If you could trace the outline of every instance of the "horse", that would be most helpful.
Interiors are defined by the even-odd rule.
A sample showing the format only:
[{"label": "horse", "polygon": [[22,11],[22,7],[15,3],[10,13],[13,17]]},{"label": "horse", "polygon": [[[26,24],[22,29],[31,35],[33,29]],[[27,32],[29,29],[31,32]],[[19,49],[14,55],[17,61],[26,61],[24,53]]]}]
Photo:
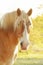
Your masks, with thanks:
[{"label": "horse", "polygon": [[22,12],[18,7],[17,11],[10,12],[6,14],[3,16],[2,17],[0,21],[0,65],[13,65],[15,60],[17,56],[18,50],[18,45],[20,41],[21,48],[22,50],[26,50],[30,43],[28,35],[29,35],[30,29],[29,28],[31,25],[32,24],[29,18],[29,17],[32,13],[32,9],[30,9],[26,14],[23,10]]}]

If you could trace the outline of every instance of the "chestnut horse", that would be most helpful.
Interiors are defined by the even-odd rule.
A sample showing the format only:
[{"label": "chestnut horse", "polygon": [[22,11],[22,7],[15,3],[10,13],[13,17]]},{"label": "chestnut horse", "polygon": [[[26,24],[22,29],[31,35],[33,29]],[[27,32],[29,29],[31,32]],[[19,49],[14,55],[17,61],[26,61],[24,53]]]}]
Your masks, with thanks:
[{"label": "chestnut horse", "polygon": [[26,50],[24,49],[28,49],[27,48],[30,43],[28,35],[29,35],[29,30],[30,32],[29,26],[32,24],[29,18],[28,18],[32,13],[32,9],[30,9],[26,14],[23,10],[22,12],[18,7],[17,11],[11,12],[6,14],[1,18],[0,23],[0,65],[13,65],[16,57],[17,56],[18,48],[19,41],[20,41],[21,47],[21,49]]}]

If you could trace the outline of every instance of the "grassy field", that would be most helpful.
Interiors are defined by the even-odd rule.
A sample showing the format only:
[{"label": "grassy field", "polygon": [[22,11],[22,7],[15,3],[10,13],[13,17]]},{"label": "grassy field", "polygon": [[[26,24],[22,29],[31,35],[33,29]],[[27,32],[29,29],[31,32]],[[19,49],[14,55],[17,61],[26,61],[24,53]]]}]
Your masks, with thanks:
[{"label": "grassy field", "polygon": [[17,60],[16,61],[14,65],[21,65],[19,64],[24,65],[43,65],[43,15],[39,16],[38,16],[34,19],[32,19],[33,25],[33,29],[31,29],[30,34],[30,38],[31,44],[28,50],[23,52],[21,52],[19,51]]}]

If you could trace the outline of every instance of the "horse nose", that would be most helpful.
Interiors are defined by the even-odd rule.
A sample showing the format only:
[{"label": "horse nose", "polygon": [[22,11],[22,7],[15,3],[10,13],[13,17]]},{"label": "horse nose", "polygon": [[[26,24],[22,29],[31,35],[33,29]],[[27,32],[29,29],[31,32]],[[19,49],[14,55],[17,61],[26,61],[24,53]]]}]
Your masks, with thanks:
[{"label": "horse nose", "polygon": [[21,46],[22,51],[23,50],[27,50],[29,43],[27,43],[21,42],[20,44]]}]

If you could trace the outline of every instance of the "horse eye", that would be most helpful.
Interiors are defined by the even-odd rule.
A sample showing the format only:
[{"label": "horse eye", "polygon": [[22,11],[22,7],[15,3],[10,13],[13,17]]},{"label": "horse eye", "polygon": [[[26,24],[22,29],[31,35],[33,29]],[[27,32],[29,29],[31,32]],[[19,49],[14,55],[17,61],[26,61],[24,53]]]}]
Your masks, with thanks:
[{"label": "horse eye", "polygon": [[29,22],[28,20],[29,24],[30,26],[31,24],[30,20]]},{"label": "horse eye", "polygon": [[17,24],[20,25],[22,23],[20,22]]},{"label": "horse eye", "polygon": [[21,23],[21,20],[18,24],[18,27]]},{"label": "horse eye", "polygon": [[18,25],[20,25],[19,22]]},{"label": "horse eye", "polygon": [[31,22],[29,20],[26,24],[27,26],[31,25]]}]

